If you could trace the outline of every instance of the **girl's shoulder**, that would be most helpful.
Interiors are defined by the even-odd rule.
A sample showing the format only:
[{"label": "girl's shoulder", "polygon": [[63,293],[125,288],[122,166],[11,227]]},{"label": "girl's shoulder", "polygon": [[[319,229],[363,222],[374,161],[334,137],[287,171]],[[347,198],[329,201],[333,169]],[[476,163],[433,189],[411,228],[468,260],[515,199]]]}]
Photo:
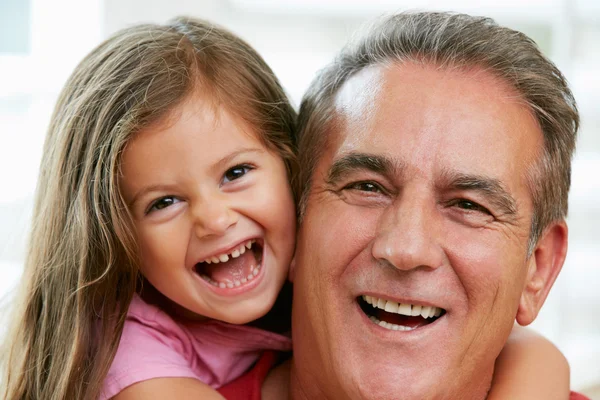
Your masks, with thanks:
[{"label": "girl's shoulder", "polygon": [[190,346],[184,330],[171,318],[161,310],[154,306],[145,302],[135,294],[131,302],[116,353],[103,385],[100,400],[111,398],[132,384],[155,378],[168,377],[184,377],[200,379],[205,378],[191,367],[189,350]]},{"label": "girl's shoulder", "polygon": [[131,328],[135,326],[139,328],[144,327],[159,332],[180,331],[182,328],[181,324],[176,321],[168,314],[155,305],[144,301],[138,294],[134,294],[128,309],[125,327]]},{"label": "girl's shoulder", "polygon": [[[291,340],[289,335],[281,334],[248,325],[235,325],[216,320],[193,321],[180,319],[172,316],[155,305],[148,303],[136,294],[130,304],[123,334],[129,337],[133,332],[135,337],[139,337],[140,331],[145,331],[154,337],[161,336],[167,336],[171,341],[175,340],[182,345],[195,347],[197,352],[203,347],[210,347],[210,349],[217,349],[223,347],[237,351],[267,350],[286,351],[291,351]],[[180,351],[190,351],[185,348]]]},{"label": "girl's shoulder", "polygon": [[216,389],[240,376],[256,362],[263,350],[287,351],[292,348],[289,337],[247,326],[232,325],[217,321],[185,322],[172,318],[169,314],[154,305],[148,303],[135,294],[129,308],[117,351],[104,384],[102,399],[108,399],[132,384],[155,378],[176,377],[188,377],[197,379]]}]

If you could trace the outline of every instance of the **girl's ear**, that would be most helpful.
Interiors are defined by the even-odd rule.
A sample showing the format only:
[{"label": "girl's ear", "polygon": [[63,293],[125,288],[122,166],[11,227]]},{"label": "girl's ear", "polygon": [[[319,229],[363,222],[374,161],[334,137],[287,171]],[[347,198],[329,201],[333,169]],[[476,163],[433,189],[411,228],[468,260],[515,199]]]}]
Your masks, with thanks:
[{"label": "girl's ear", "polygon": [[542,236],[539,240],[531,256],[528,265],[528,271],[524,288],[522,293],[516,318],[518,323],[524,326],[530,324],[535,319],[558,275],[561,270],[566,257],[568,242],[568,230],[565,221],[560,221],[552,224],[545,230]]}]

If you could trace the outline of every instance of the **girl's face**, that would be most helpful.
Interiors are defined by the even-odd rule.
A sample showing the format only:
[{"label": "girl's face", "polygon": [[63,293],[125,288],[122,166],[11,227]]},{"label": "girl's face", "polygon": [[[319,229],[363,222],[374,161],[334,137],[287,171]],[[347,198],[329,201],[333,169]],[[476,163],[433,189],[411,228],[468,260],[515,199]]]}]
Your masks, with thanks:
[{"label": "girl's face", "polygon": [[169,121],[142,130],[130,143],[123,154],[121,187],[134,219],[141,259],[141,270],[146,279],[169,300],[198,315],[238,324],[246,323],[265,315],[272,306],[286,278],[295,243],[295,209],[284,163],[281,158],[266,148],[248,126],[223,109],[215,112],[206,99],[195,96],[176,108]]}]

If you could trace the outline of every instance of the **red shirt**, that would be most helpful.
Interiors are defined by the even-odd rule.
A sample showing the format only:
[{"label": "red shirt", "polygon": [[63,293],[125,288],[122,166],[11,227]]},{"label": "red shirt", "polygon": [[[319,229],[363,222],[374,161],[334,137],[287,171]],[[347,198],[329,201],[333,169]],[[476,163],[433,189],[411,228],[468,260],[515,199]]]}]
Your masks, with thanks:
[{"label": "red shirt", "polygon": [[[251,370],[228,384],[218,389],[218,392],[228,400],[261,400],[261,387],[268,373],[275,363],[277,359],[276,353],[272,351],[265,351],[259,360]],[[591,400],[585,396],[575,392],[571,392],[569,400]]]},{"label": "red shirt", "polygon": [[581,394],[575,392],[571,392],[570,396],[570,400],[590,400],[589,398]]},{"label": "red shirt", "polygon": [[218,389],[218,392],[228,400],[261,400],[261,389],[262,385],[265,380],[268,373],[274,365],[277,360],[277,353],[273,351],[264,351],[262,355],[251,370],[224,386]]}]

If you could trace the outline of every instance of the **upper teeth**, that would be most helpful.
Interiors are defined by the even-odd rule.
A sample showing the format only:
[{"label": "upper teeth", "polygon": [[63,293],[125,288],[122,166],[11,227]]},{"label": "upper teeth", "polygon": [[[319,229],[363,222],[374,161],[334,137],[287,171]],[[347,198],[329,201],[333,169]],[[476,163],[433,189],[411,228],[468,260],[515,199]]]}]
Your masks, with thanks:
[{"label": "upper teeth", "polygon": [[363,295],[362,297],[364,301],[376,308],[382,309],[388,312],[409,316],[421,316],[424,318],[431,318],[440,316],[443,310],[440,308],[432,306],[426,306],[398,303],[393,301],[376,298],[371,296]]},{"label": "upper teeth", "polygon": [[241,244],[237,247],[233,249],[230,253],[226,253],[214,255],[202,261],[209,264],[213,263],[226,262],[231,258],[236,258],[245,253],[246,249],[251,249],[253,243],[255,243],[255,239],[251,239]]}]

